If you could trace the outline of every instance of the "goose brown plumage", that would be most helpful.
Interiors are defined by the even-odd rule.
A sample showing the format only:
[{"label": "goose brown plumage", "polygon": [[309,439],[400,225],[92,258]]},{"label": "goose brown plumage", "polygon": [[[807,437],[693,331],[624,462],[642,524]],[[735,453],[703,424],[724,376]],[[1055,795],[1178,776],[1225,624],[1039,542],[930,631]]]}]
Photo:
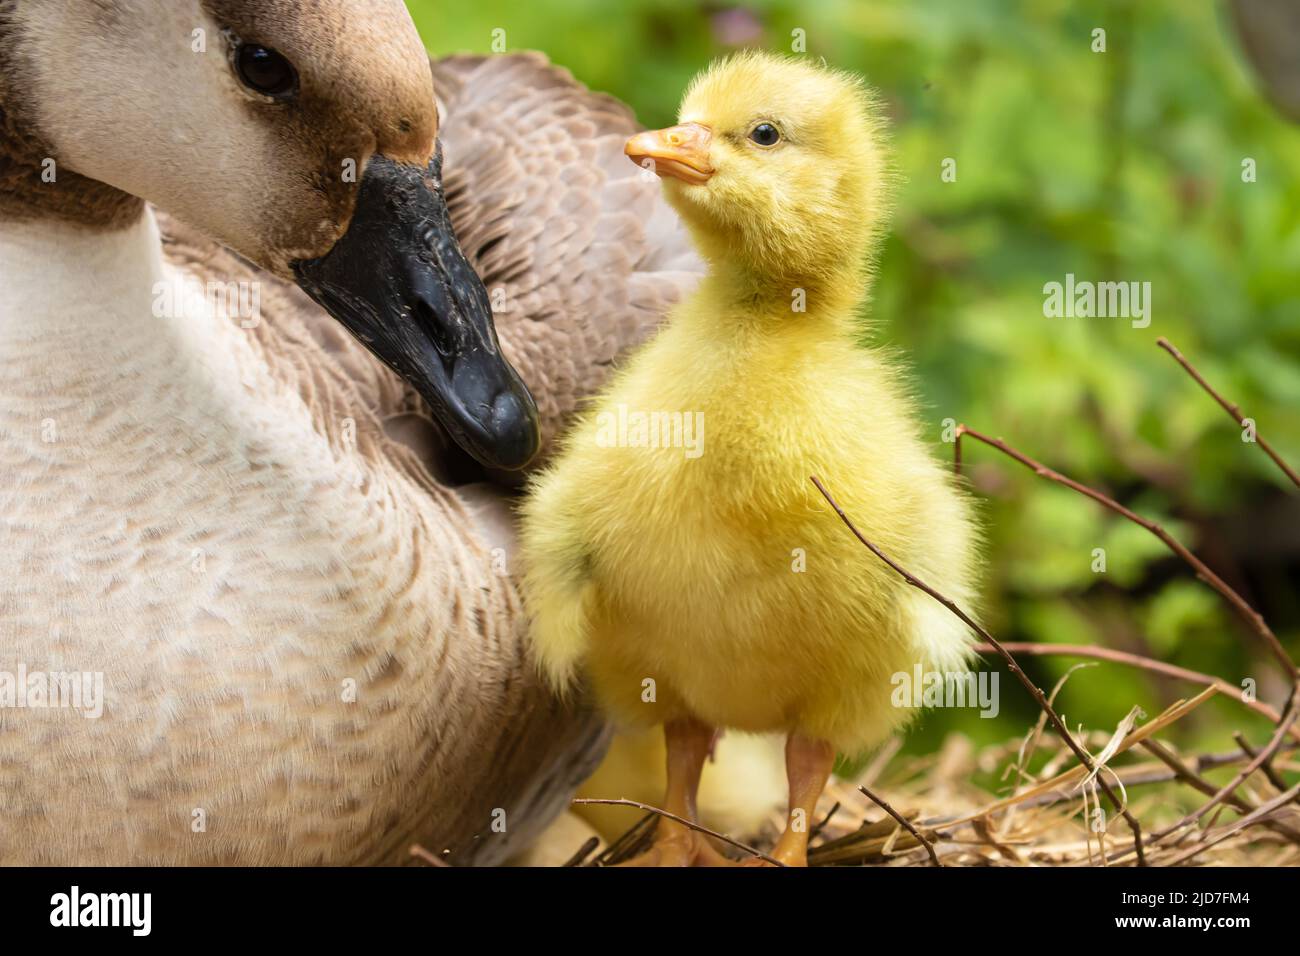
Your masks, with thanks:
[{"label": "goose brown plumage", "polygon": [[[528,842],[561,808],[600,755],[607,732],[592,715],[562,706],[541,686],[526,658],[506,499],[443,427],[421,391],[397,376],[294,284],[282,258],[235,217],[277,202],[276,241],[328,249],[296,223],[307,214],[278,192],[276,168],[260,169],[218,214],[202,162],[177,170],[173,159],[135,167],[94,128],[96,97],[190,95],[218,115],[215,93],[170,82],[167,70],[90,78],[87,98],[52,99],[34,76],[29,47],[97,65],[96,33],[81,27],[89,48],[61,49],[78,17],[101,16],[100,35],[123,29],[140,45],[162,24],[220,26],[237,16],[311,58],[316,34],[288,0],[205,0],[163,5],[0,0],[0,268],[0,471],[6,475],[0,543],[0,669],[102,673],[105,710],[96,720],[54,709],[0,709],[0,861],[7,863],[400,863],[416,841],[463,865],[498,862]],[[695,261],[652,185],[624,166],[621,143],[635,127],[629,112],[536,56],[449,59],[435,64],[448,206],[467,259],[515,310],[497,314],[502,349],[538,398],[543,446],[618,357],[695,278]],[[258,284],[260,322],[189,303],[177,322],[149,316],[151,286],[183,280]],[[389,24],[379,65],[321,56],[330,70],[391,70],[418,107],[421,79],[409,62],[414,30],[396,0],[366,22]],[[316,10],[341,37],[355,26],[337,3]],[[36,177],[46,156],[60,166],[59,182],[43,189]]]}]

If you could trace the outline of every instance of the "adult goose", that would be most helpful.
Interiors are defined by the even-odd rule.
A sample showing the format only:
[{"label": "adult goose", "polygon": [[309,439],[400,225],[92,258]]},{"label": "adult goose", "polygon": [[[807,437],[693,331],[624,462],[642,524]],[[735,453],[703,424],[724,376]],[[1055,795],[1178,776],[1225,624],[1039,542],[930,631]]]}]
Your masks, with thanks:
[{"label": "adult goose", "polygon": [[501,479],[534,459],[624,348],[646,335],[698,268],[656,191],[621,154],[634,123],[624,107],[587,91],[538,56],[452,59],[430,66],[401,0],[321,0],[308,13],[292,0],[0,0],[0,862],[8,864],[338,863],[400,862],[418,841],[458,865],[501,861],[545,826],[599,757],[606,734],[601,723],[548,697],[527,658]]}]

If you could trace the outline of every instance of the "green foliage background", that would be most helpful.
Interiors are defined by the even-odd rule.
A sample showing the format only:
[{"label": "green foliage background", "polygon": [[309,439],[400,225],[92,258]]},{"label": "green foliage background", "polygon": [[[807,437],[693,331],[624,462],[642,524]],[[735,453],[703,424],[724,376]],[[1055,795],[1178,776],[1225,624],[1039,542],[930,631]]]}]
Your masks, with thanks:
[{"label": "green foliage background", "polygon": [[[736,7],[651,0],[482,0],[471,6],[440,0],[408,0],[430,50],[490,52],[494,29],[504,29],[507,49],[539,48],[586,83],[629,102],[646,125],[667,125],[692,74],[738,40],[788,52],[795,29],[805,31],[807,54],[864,74],[890,104],[901,183],[873,310],[877,340],[905,349],[914,364],[939,455],[944,418],[966,422],[1158,519],[1260,608],[1293,652],[1300,649],[1300,511],[1294,489],[1154,343],[1161,334],[1173,340],[1294,464],[1300,454],[1300,133],[1264,100],[1224,6],[1204,0],[979,0],[773,0]],[[964,452],[988,530],[985,621],[1001,639],[1094,644],[1130,650],[1220,675],[1233,684],[1255,679],[1262,699],[1278,702],[1284,688],[1266,652],[1221,601],[1144,531],[969,441]],[[1075,675],[1060,698],[1069,723],[1112,729],[1135,702],[1153,712],[1196,689],[1105,663]],[[1151,327],[1136,330],[1124,319],[1056,319],[1043,316],[1043,284],[1066,276],[1152,283]],[[1020,733],[1035,714],[1029,697],[1003,672],[1003,715],[989,722],[968,712],[931,714],[908,745],[925,750],[955,726],[983,741]],[[1265,725],[1234,702],[1216,700],[1190,720],[1189,744],[1230,749],[1232,728],[1259,739]],[[1075,661],[1062,658],[1026,661],[1033,676],[1049,685]],[[957,181],[940,181],[941,161],[956,159]],[[1094,548],[1106,550],[1107,573],[1092,571]],[[1107,30],[1105,53],[1091,50],[1096,27]],[[1242,161],[1256,162],[1257,182],[1242,182]]]}]

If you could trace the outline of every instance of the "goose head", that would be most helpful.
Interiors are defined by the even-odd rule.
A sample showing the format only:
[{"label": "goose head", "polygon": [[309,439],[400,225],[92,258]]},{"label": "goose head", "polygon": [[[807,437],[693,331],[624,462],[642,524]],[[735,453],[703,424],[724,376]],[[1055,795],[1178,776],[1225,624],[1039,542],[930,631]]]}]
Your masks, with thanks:
[{"label": "goose head", "polygon": [[429,60],[401,0],[321,0],[308,6],[296,0],[27,0],[0,6],[0,25],[8,34],[0,76],[9,106],[62,170],[149,202],[202,230],[263,269],[294,282],[423,395],[440,422],[463,449],[487,466],[517,470],[532,458],[540,444],[536,408],[525,385],[500,352],[487,293],[457,245],[442,192],[438,123]]}]

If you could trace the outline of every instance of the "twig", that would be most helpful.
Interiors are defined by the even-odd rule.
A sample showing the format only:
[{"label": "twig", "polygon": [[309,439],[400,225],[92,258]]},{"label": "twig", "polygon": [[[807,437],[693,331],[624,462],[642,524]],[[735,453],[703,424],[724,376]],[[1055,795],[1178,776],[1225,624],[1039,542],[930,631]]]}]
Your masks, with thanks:
[{"label": "twig", "polygon": [[1230,402],[1214,389],[1171,342],[1163,336],[1157,339],[1157,345],[1169,353],[1198,384],[1243,428],[1252,427],[1254,434],[1254,441],[1273,461],[1296,486],[1300,488],[1300,476],[1268,443],[1253,426],[1248,426],[1245,418],[1236,404]]},{"label": "twig", "polygon": [[[1141,741],[1165,729],[1180,720],[1218,693],[1214,688],[1208,688],[1193,698],[1176,702],[1138,728],[1133,729],[1117,742],[1114,734],[1102,753],[1111,755],[1103,762],[1107,766],[1112,777],[1118,777],[1120,772],[1108,767],[1114,758],[1126,752]],[[1024,790],[1017,789],[1015,793],[981,809],[963,820],[1024,804],[1026,800],[1043,793],[1059,791],[1066,787],[1075,789],[1092,780],[1095,774],[1089,774],[1086,765],[1078,764]],[[1068,755],[1063,753],[1052,759],[1054,763]],[[1127,717],[1122,725],[1128,725]]]},{"label": "twig", "polygon": [[1013,448],[1000,438],[991,438],[963,424],[957,427],[957,433],[967,435],[1002,452],[1042,477],[1074,490],[1149,531],[1165,544],[1170,550],[1193,568],[1199,578],[1218,591],[1250,626],[1265,642],[1293,682],[1300,681],[1300,670],[1261,615],[1233,589],[1205,564],[1157,523],[1141,516],[1101,492],[1065,476]]},{"label": "twig", "polygon": [[1300,783],[1263,805],[1256,810],[1231,824],[1220,834],[1193,847],[1168,861],[1166,865],[1173,866],[1187,861],[1250,826],[1263,820],[1271,813],[1300,796]]},{"label": "twig", "polygon": [[[1189,823],[1199,820],[1215,806],[1222,801],[1253,773],[1269,760],[1279,749],[1287,728],[1295,723],[1298,715],[1297,706],[1300,701],[1300,686],[1293,692],[1283,713],[1283,718],[1270,740],[1233,779],[1216,793],[1210,801],[1194,814],[1184,819]],[[1171,832],[1183,826],[1181,822],[1167,829]]]},{"label": "twig", "polygon": [[[1143,771],[1126,773],[1117,772],[1117,777],[1126,789],[1135,787],[1169,782],[1178,778],[1172,771],[1144,770]],[[1195,760],[1195,765],[1198,770],[1209,770],[1242,762],[1246,758],[1237,753],[1199,755]],[[1072,799],[1072,794],[1041,794],[1016,806],[1023,807],[1035,807],[1046,806]],[[1285,749],[1294,750],[1296,745],[1290,745]]]},{"label": "twig", "polygon": [[1047,700],[1042,691],[1021,669],[1013,656],[982,627],[950,600],[914,576],[895,562],[863,535],[827,490],[815,474],[810,480],[835,511],[842,521],[864,546],[901,576],[906,583],[923,591],[948,609],[981,637],[1002,657],[1008,668],[1026,688],[1046,714],[1057,732],[1084,766],[1094,775],[1095,782],[1103,791],[1114,807],[1125,819],[1133,833],[1135,847],[1140,865],[1145,865],[1140,824],[1114,793],[1097,768],[1093,760],[1078,743]]},{"label": "twig", "polygon": [[1297,704],[1300,693],[1300,684],[1294,689],[1283,714],[1281,720],[1268,744],[1230,781],[1217,791],[1209,801],[1198,810],[1188,814],[1175,823],[1151,835],[1152,843],[1163,841],[1167,837],[1198,821],[1217,806],[1245,780],[1277,752],[1288,729],[1296,720],[1298,715]]},{"label": "twig", "polygon": [[603,850],[589,866],[601,866],[618,862],[625,858],[630,858],[630,854],[642,843],[644,839],[657,824],[658,816],[653,813],[646,813],[635,824]]},{"label": "twig", "polygon": [[[1263,762],[1260,769],[1279,792],[1288,788],[1274,767],[1273,767],[1271,759]],[[1253,758],[1257,756],[1257,752],[1246,740],[1244,736],[1240,731],[1235,731],[1233,735],[1234,740],[1248,757]]]},{"label": "twig", "polygon": [[577,867],[600,845],[600,838],[594,835],[584,842],[577,852],[562,865],[564,868]]},{"label": "twig", "polygon": [[924,836],[916,827],[884,801],[865,786],[860,785],[857,789],[892,817],[924,846],[934,866],[942,868],[944,865],[940,860],[931,841]]},{"label": "twig", "polygon": [[811,840],[819,835],[829,823],[832,818],[838,813],[841,808],[841,803],[837,800],[822,820],[813,827],[809,834],[809,839]]},{"label": "twig", "polygon": [[992,847],[1004,858],[1016,865],[1023,865],[1023,857],[1017,852],[1011,840],[994,833],[990,821],[983,817],[972,820],[970,825],[975,832],[978,842]]},{"label": "twig", "polygon": [[863,861],[873,855],[882,855],[886,844],[896,847],[899,841],[912,841],[913,845],[904,847],[905,851],[921,846],[910,834],[902,834],[894,818],[884,815],[880,820],[865,822],[854,831],[826,842],[809,850],[809,862],[811,866],[833,865],[856,860]]},{"label": "twig", "polygon": [[[1176,756],[1156,740],[1148,739],[1141,742],[1140,746],[1147,750],[1168,766],[1177,778],[1205,795],[1212,797],[1216,794],[1215,786],[1188,768]],[[1249,813],[1255,810],[1256,806],[1232,792],[1224,797],[1224,802],[1243,813]],[[1281,822],[1263,821],[1272,829],[1284,835],[1291,841],[1300,843],[1300,832]]]},{"label": "twig", "polygon": [[[1002,779],[1006,779],[1006,772],[1014,769],[1017,781],[1013,795],[1031,790],[1032,786],[1023,786],[1025,779],[1034,780],[1033,776],[1027,772],[1027,768],[1041,740],[1046,727],[1046,715],[1041,710],[1030,731],[1026,736],[1017,753],[1016,762],[1007,766]],[[1048,697],[1048,701],[1054,705],[1057,696],[1074,673],[1081,668],[1096,665],[1076,664],[1059,678]],[[1016,815],[1016,806],[1009,807],[999,829],[1005,834],[1014,820]]]},{"label": "twig", "polygon": [[1191,817],[1191,822],[1201,819],[1209,810],[1222,801],[1253,773],[1270,760],[1280,747],[1287,728],[1294,724],[1300,713],[1296,708],[1300,701],[1300,685],[1293,692],[1283,713],[1283,718],[1270,740],[1232,780],[1217,792],[1211,800]]},{"label": "twig", "polygon": [[[1034,642],[1007,642],[1003,646],[1013,653],[1041,656],[1055,655],[1096,659],[1123,664],[1204,686],[1213,687],[1225,696],[1255,711],[1275,725],[1281,720],[1281,715],[1270,706],[1257,700],[1248,700],[1243,697],[1240,689],[1217,677],[1125,651],[1091,645],[1049,644]],[[994,652],[992,646],[976,645],[975,650],[981,654]],[[1289,733],[1300,741],[1300,728],[1292,727]]]},{"label": "twig", "polygon": [[[1143,769],[1148,765],[1141,765],[1137,768],[1126,768],[1115,771],[1116,776],[1125,789],[1141,786],[1166,783],[1178,778],[1172,771],[1153,769]],[[1243,753],[1235,751],[1228,753],[1214,753],[1195,756],[1194,765],[1198,772],[1237,764],[1248,758]],[[1073,800],[1076,796],[1066,793],[1051,792],[1038,795],[1001,809],[1039,808]],[[931,822],[933,826],[953,825],[954,819],[942,819]],[[1296,749],[1296,744],[1290,744],[1281,749],[1290,753]],[[996,807],[990,812],[998,812]]]},{"label": "twig", "polygon": [[423,860],[433,866],[446,868],[451,866],[446,860],[441,859],[419,844],[415,844],[410,847],[409,852],[411,856]]},{"label": "twig", "polygon": [[589,804],[634,807],[669,819],[686,827],[729,844],[751,855],[779,867],[786,865],[770,856],[744,843],[695,823],[670,812],[641,802],[625,799],[576,798],[572,802],[576,804]]}]

